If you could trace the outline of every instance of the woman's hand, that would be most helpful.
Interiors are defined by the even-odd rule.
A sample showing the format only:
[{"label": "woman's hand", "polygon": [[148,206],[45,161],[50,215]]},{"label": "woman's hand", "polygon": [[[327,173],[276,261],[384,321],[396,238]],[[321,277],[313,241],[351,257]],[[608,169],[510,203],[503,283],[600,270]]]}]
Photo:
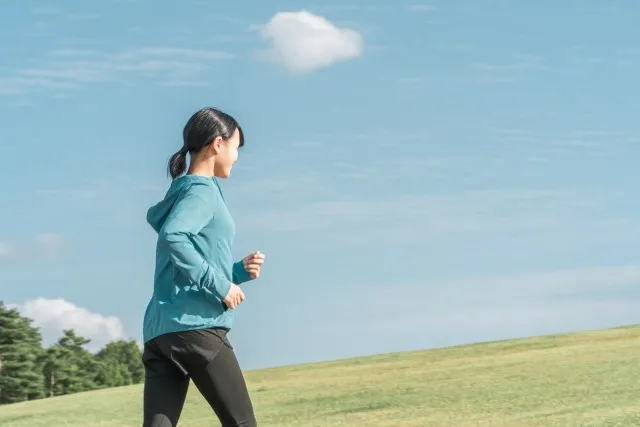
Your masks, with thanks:
[{"label": "woman's hand", "polygon": [[241,288],[237,285],[232,283],[229,291],[227,295],[223,301],[229,309],[234,309],[238,306],[245,300],[245,296]]},{"label": "woman's hand", "polygon": [[259,278],[261,266],[264,262],[265,258],[264,254],[260,253],[260,251],[256,251],[243,259],[244,268],[249,275],[252,280]]}]

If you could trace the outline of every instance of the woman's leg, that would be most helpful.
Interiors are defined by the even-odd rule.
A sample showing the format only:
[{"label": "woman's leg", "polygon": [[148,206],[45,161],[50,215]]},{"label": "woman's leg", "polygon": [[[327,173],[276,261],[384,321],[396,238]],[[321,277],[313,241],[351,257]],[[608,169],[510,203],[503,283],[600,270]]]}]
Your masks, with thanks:
[{"label": "woman's leg", "polygon": [[143,361],[145,369],[144,394],[143,403],[143,427],[176,427],[183,408],[189,384],[189,377],[182,372],[176,365],[162,354],[154,341],[145,345],[143,356]]},{"label": "woman's leg", "polygon": [[223,427],[256,427],[257,423],[252,404],[243,375],[233,349],[224,335],[220,337],[223,345],[219,346],[219,351],[207,365],[189,369],[189,375],[196,386],[210,405],[218,417]]}]

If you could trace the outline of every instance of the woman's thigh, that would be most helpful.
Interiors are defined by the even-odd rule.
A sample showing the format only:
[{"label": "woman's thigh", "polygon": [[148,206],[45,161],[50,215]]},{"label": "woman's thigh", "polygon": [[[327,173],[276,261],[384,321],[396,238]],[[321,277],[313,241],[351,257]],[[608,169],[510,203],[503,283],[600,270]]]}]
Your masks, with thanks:
[{"label": "woman's thigh", "polygon": [[217,415],[223,427],[253,427],[257,426],[252,404],[242,372],[232,348],[223,346],[215,357],[206,367],[195,370],[190,374],[192,380]]},{"label": "woman's thigh", "polygon": [[153,342],[144,346],[143,361],[145,369],[145,376],[143,398],[143,427],[175,427],[179,420],[183,408],[189,385],[189,378],[159,351]]},{"label": "woman's thigh", "polygon": [[162,337],[161,345],[170,356],[176,365],[185,371],[217,415],[223,427],[253,427],[257,426],[252,404],[242,372],[232,346],[228,340],[225,331],[216,329],[206,329],[181,332]]}]

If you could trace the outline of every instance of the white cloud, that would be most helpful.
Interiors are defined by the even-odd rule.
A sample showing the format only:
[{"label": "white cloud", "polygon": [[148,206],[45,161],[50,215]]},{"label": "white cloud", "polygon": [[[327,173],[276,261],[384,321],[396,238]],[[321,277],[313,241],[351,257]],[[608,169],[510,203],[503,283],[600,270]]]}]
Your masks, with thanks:
[{"label": "white cloud", "polygon": [[296,12],[280,12],[276,14],[261,29],[261,37],[270,44],[259,56],[264,59],[280,63],[292,72],[303,73],[330,66],[338,62],[349,60],[359,57],[363,54],[364,42],[362,35],[353,29],[340,27],[330,22],[324,17],[303,10]]},{"label": "white cloud", "polygon": [[125,334],[123,325],[120,319],[114,316],[106,316],[98,313],[94,313],[84,308],[79,307],[61,298],[48,299],[44,298],[37,298],[14,306],[25,316],[33,320],[34,324],[42,329],[44,341],[50,343],[56,341],[63,329],[72,329],[79,335],[93,340],[87,347],[94,350],[98,349],[111,340],[125,339]]}]

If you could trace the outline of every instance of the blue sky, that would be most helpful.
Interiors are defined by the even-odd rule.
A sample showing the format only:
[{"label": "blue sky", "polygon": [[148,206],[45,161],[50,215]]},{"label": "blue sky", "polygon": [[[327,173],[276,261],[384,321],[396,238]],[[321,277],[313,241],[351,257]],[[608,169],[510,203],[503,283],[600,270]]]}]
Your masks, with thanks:
[{"label": "blue sky", "polygon": [[640,175],[634,164],[640,153],[638,82],[640,56],[637,2],[594,2],[436,1],[423,4],[379,1],[323,2],[248,2],[108,0],[102,2],[5,0],[0,21],[0,132],[2,147],[0,230],[0,298],[36,319],[49,343],[63,327],[73,327],[99,345],[112,338],[141,338],[142,317],[152,288],[155,236],[145,221],[146,209],[161,198],[167,186],[166,161],[182,144],[181,130],[189,116],[204,105],[218,106],[238,117],[248,140],[230,179],[221,183],[237,225],[236,258],[258,249],[268,257],[261,279],[244,287],[248,298],[238,310],[232,339],[244,368],[253,368],[502,338],[638,323],[640,206],[634,191]]}]

